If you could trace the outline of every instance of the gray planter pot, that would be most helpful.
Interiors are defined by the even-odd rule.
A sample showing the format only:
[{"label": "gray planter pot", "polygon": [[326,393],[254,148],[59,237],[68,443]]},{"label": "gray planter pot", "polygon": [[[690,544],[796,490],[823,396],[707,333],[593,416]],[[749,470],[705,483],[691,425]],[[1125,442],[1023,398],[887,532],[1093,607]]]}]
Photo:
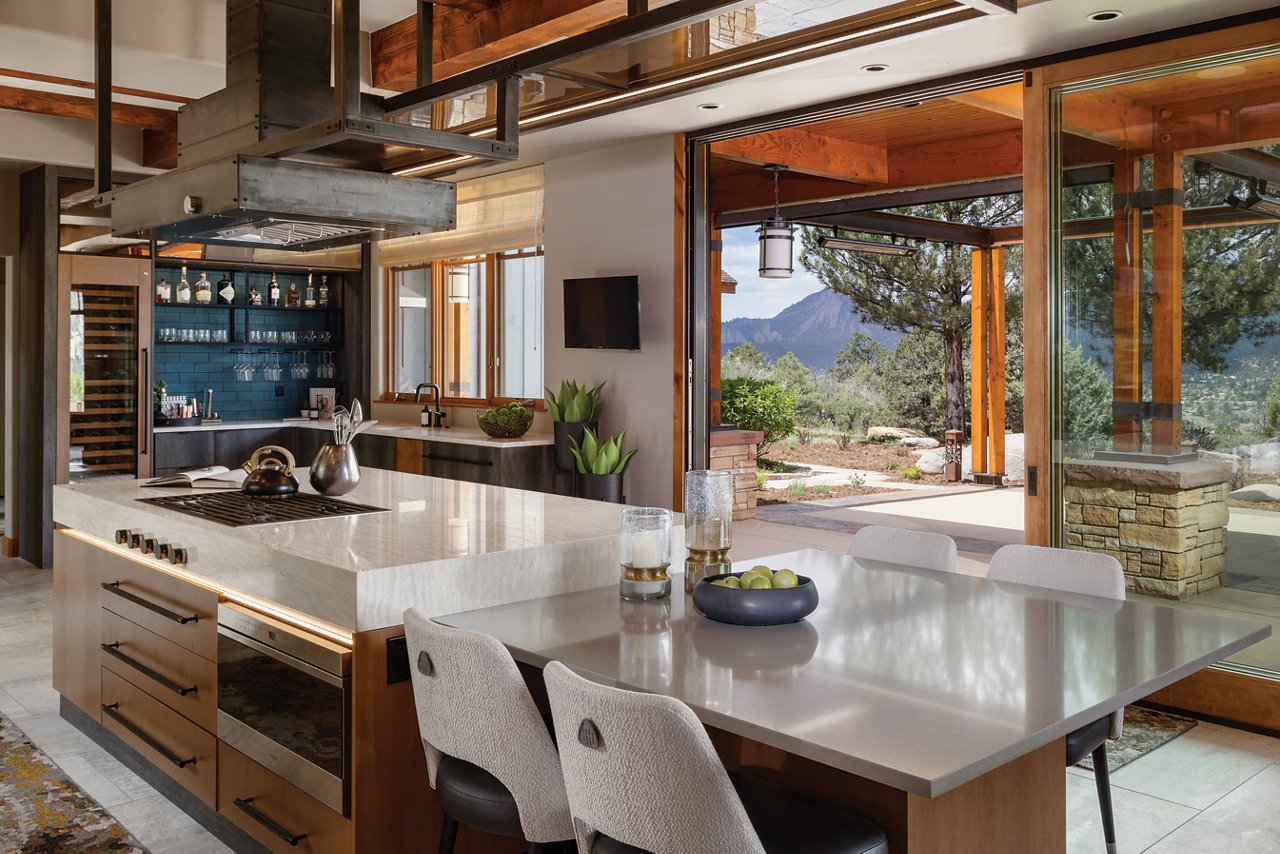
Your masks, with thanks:
[{"label": "gray planter pot", "polygon": [[553,427],[554,431],[555,449],[554,456],[556,468],[562,471],[576,471],[576,463],[571,452],[573,446],[570,441],[570,436],[580,445],[586,427],[590,427],[598,436],[598,422],[554,422]]},{"label": "gray planter pot", "polygon": [[617,503],[624,503],[623,488],[623,473],[602,475],[588,474],[579,474],[578,478],[580,486],[580,497],[595,500]]}]

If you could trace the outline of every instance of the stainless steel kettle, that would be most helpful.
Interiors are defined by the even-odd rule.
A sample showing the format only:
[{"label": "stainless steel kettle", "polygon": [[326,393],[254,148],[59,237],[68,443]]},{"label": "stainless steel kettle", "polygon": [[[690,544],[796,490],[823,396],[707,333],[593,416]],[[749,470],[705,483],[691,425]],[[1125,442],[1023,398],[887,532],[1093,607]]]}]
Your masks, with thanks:
[{"label": "stainless steel kettle", "polygon": [[[245,494],[258,497],[281,497],[296,494],[299,489],[299,483],[293,472],[296,463],[291,453],[286,449],[277,445],[259,447],[242,467],[248,473],[241,488]],[[283,460],[264,456],[273,453],[281,456]]]}]

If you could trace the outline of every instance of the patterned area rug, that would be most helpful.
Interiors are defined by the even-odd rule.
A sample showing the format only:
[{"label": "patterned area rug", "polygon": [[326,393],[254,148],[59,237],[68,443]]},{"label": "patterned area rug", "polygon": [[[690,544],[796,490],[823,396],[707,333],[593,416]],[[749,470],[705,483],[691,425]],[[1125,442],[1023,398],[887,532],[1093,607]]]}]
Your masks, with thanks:
[{"label": "patterned area rug", "polygon": [[[1121,738],[1107,743],[1108,770],[1113,772],[1190,730],[1197,724],[1197,720],[1129,705],[1125,710],[1125,720]],[[1092,757],[1088,756],[1077,765],[1092,771],[1094,767]]]},{"label": "patterned area rug", "polygon": [[0,714],[0,851],[22,854],[51,854],[63,852],[94,854],[101,852],[146,852],[115,819],[71,781],[54,763],[34,746],[16,725]]}]

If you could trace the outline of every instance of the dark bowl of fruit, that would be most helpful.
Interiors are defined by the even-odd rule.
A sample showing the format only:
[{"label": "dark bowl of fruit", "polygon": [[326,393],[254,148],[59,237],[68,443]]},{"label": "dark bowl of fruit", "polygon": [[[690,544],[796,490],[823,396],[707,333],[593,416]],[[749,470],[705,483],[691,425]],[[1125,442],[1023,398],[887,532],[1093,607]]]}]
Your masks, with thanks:
[{"label": "dark bowl of fruit", "polygon": [[484,410],[477,415],[478,425],[485,434],[496,439],[510,439],[522,437],[529,429],[532,424],[534,416],[531,406],[517,402],[512,402],[497,408]]},{"label": "dark bowl of fruit", "polygon": [[772,626],[796,622],[805,618],[815,610],[819,601],[818,591],[811,579],[784,568],[774,571],[763,565],[758,565],[745,572],[708,576],[694,587],[693,600],[696,609],[709,619],[731,624],[750,626]]}]

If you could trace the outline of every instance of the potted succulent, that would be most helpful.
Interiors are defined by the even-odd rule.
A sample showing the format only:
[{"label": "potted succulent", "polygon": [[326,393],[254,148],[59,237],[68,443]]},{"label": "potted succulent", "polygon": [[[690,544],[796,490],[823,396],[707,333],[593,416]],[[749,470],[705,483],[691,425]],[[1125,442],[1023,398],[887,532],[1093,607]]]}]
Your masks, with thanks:
[{"label": "potted succulent", "polygon": [[484,433],[492,438],[509,439],[521,437],[527,432],[531,425],[534,417],[530,401],[524,402],[511,402],[497,408],[486,409],[477,414],[477,422]]},{"label": "potted succulent", "polygon": [[562,471],[573,471],[576,465],[570,449],[582,442],[585,429],[597,430],[602,407],[601,392],[604,382],[591,389],[580,387],[574,380],[563,380],[558,397],[550,389],[546,389],[545,401],[553,422],[555,441],[555,465]]},{"label": "potted succulent", "polygon": [[166,425],[169,420],[162,408],[163,399],[166,393],[167,385],[165,380],[158,380],[153,387],[153,407],[154,411],[153,424],[156,426]]},{"label": "potted succulent", "polygon": [[581,497],[617,503],[623,503],[623,476],[628,463],[635,454],[636,449],[623,453],[621,449],[625,431],[603,442],[599,441],[591,428],[585,428],[581,444],[574,440],[571,452],[581,479]]}]

